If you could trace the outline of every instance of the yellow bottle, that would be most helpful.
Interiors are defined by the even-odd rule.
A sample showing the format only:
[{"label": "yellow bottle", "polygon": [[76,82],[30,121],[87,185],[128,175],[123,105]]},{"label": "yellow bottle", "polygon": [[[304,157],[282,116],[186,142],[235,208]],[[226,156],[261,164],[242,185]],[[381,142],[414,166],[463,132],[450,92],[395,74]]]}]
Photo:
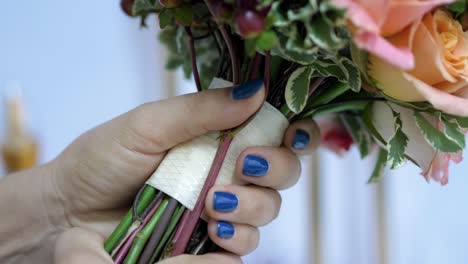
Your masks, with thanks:
[{"label": "yellow bottle", "polygon": [[27,130],[25,126],[24,113],[24,107],[21,92],[21,90],[17,84],[10,84],[5,93],[6,117],[6,137],[2,148],[3,158],[6,170],[9,173],[33,167],[37,164],[37,144],[35,139]]}]

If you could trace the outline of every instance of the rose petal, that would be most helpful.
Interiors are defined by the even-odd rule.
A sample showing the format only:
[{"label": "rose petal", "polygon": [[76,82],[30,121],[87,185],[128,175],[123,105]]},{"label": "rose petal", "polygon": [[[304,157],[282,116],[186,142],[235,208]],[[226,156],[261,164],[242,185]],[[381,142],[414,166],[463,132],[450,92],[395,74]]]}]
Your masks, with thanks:
[{"label": "rose petal", "polygon": [[410,75],[411,74],[403,73],[404,76],[424,98],[425,98],[437,109],[441,110],[446,113],[464,117],[468,117],[468,98],[459,97],[439,90],[426,84],[420,80]]},{"label": "rose petal", "polygon": [[380,33],[380,25],[377,24],[374,19],[367,11],[367,10],[358,4],[351,0],[332,0],[333,4],[339,7],[347,9],[347,16],[350,21],[360,30],[368,31],[376,33]]},{"label": "rose petal", "polygon": [[383,36],[389,36],[395,34],[399,32],[421,17],[426,13],[431,10],[435,7],[445,4],[454,2],[454,0],[395,0],[391,1],[389,10],[387,12],[386,19],[381,30]]},{"label": "rose petal", "polygon": [[354,35],[354,39],[357,46],[381,58],[391,64],[395,66],[405,70],[409,70],[414,68],[414,58],[409,48],[400,48],[393,45],[388,41],[382,37],[377,34],[369,32],[362,32]]},{"label": "rose petal", "polygon": [[[441,46],[433,36],[438,36],[435,32],[432,16],[428,13],[423,20],[422,23],[416,24],[417,28],[413,38],[411,49],[415,58],[415,68],[408,73],[419,79],[424,80],[427,84],[432,85],[442,82],[447,81],[455,83],[455,82],[459,81],[449,73],[446,68],[443,61],[443,56]],[[391,38],[390,42],[394,43]]]},{"label": "rose petal", "polygon": [[368,59],[369,60],[368,71],[369,76],[376,81],[376,85],[382,92],[391,97],[402,101],[417,102],[426,101],[425,97],[403,76],[404,72],[400,69],[394,66],[387,63],[381,59],[375,56],[370,55]]}]

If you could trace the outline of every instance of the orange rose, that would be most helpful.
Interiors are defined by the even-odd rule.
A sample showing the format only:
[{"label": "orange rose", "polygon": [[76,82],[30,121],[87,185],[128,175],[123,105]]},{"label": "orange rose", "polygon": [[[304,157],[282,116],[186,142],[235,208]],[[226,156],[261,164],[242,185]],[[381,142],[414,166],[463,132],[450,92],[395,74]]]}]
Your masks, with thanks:
[{"label": "orange rose", "polygon": [[404,71],[387,63],[374,55],[369,55],[369,63],[368,72],[371,78],[375,80],[376,86],[389,96],[402,101],[411,102],[429,101],[435,108],[450,114],[461,116],[468,116],[468,35],[464,33],[459,22],[453,19],[451,15],[442,9],[438,9],[432,13],[427,14],[422,20],[417,21],[403,31],[388,39],[392,44],[409,48],[415,57],[415,68],[409,71]]}]

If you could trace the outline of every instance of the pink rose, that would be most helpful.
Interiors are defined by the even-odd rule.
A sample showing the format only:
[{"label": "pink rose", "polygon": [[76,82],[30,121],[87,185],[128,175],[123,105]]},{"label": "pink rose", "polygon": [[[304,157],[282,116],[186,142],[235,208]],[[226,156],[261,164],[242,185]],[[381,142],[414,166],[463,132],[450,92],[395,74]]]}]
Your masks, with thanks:
[{"label": "pink rose", "polygon": [[418,20],[409,27],[388,39],[391,43],[409,48],[415,56],[415,68],[409,71],[404,71],[387,63],[383,60],[376,56],[370,55],[369,60],[368,72],[378,88],[388,96],[406,102],[415,102],[428,101],[436,108],[450,114],[461,116],[468,116],[468,36],[462,29],[460,23],[444,10],[439,9],[431,13],[426,14],[423,19]]},{"label": "pink rose", "polygon": [[408,26],[419,19],[425,14],[437,6],[453,2],[455,0],[332,0],[332,3],[339,7],[346,8],[351,30],[353,34],[356,45],[393,65],[406,70],[414,68],[414,58],[411,51],[408,47],[396,45],[390,42],[385,38],[395,34],[401,31]]}]

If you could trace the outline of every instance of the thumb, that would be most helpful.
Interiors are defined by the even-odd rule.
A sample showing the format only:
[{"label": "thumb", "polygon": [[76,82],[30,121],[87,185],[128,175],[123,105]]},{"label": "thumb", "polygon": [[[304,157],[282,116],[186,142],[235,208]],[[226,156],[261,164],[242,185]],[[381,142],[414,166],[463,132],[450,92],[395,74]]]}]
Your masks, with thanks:
[{"label": "thumb", "polygon": [[55,250],[54,263],[61,264],[80,264],[84,263],[91,264],[112,264],[113,260],[112,259],[103,248],[104,240],[99,234],[82,228],[72,228],[60,235],[56,243]]},{"label": "thumb", "polygon": [[123,128],[127,133],[117,132],[116,138],[123,146],[141,153],[153,154],[165,151],[178,144],[211,131],[217,131],[232,128],[241,124],[251,116],[260,106],[264,98],[263,82],[259,80],[253,80],[231,88],[207,90],[202,92],[175,97],[167,100],[145,104],[118,118],[122,123],[116,120],[117,131]]}]

